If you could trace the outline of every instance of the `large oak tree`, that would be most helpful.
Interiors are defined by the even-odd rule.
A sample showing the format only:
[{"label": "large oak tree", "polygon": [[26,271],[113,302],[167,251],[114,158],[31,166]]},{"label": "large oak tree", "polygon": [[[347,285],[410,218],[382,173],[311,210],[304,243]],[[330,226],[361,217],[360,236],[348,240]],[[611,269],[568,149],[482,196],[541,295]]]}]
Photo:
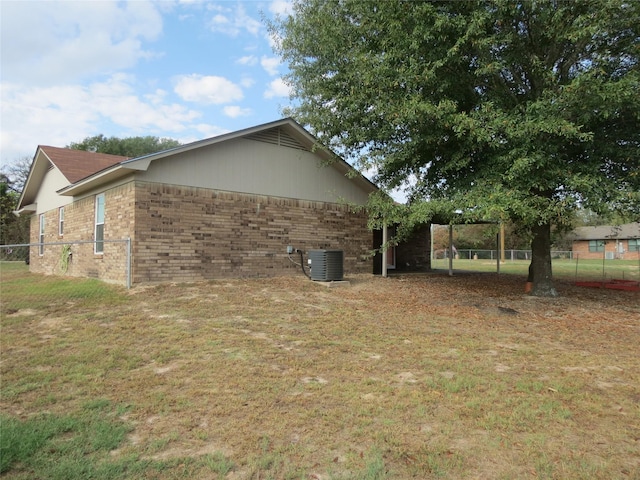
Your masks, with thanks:
[{"label": "large oak tree", "polygon": [[632,215],[640,210],[640,2],[627,0],[559,1],[511,1],[295,0],[292,15],[278,19],[270,28],[278,40],[276,50],[291,68],[288,78],[297,102],[291,113],[299,121],[309,126],[321,141],[365,169],[376,172],[375,180],[387,188],[405,187],[412,216],[426,221],[435,210],[427,202],[463,212],[463,218],[509,219],[531,230],[535,295],[556,295],[551,276],[550,228],[567,226],[578,206],[598,212],[615,209]]}]

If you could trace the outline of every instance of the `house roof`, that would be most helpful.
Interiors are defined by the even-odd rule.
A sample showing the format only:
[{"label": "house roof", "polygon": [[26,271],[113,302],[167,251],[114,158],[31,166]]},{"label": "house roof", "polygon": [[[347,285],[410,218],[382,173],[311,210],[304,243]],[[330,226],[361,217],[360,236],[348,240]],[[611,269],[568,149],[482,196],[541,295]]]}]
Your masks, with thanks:
[{"label": "house roof", "polygon": [[372,192],[378,189],[376,185],[360,174],[349,164],[330,150],[319,143],[316,138],[290,117],[276,121],[198,141],[163,151],[135,158],[126,157],[39,145],[18,205],[18,211],[33,211],[35,199],[45,174],[54,165],[70,183],[58,191],[58,194],[68,196],[78,195],[128,175],[136,171],[146,171],[152,161],[238,138],[260,139],[267,142],[313,152],[326,162],[343,174],[349,174],[352,181],[365,191]]},{"label": "house roof", "polygon": [[640,238],[640,222],[636,222],[620,225],[595,226],[579,227],[575,229],[571,232],[571,238],[574,240],[600,240],[615,239],[622,240],[627,239]]},{"label": "house roof", "polygon": [[55,166],[71,185],[86,177],[94,174],[128,159],[130,157],[119,156],[71,149],[40,145],[37,149],[18,204],[17,212],[33,211],[35,207],[34,203],[39,189],[47,172]]},{"label": "house roof", "polygon": [[366,191],[371,192],[378,190],[378,187],[361,174],[340,157],[327,148],[321,145],[315,137],[294,120],[289,117],[276,121],[232,132],[183,145],[163,151],[135,158],[128,159],[82,179],[57,192],[63,195],[76,195],[96,187],[108,181],[113,180],[129,174],[133,171],[145,171],[153,161],[204,147],[213,145],[238,138],[254,138],[258,137],[275,144],[311,151],[345,175],[352,174],[351,180]]},{"label": "house roof", "polygon": [[78,150],[48,146],[40,146],[39,148],[53,164],[57,167],[70,183],[75,183],[84,178],[94,174],[100,171],[129,159],[129,157],[121,156]]}]

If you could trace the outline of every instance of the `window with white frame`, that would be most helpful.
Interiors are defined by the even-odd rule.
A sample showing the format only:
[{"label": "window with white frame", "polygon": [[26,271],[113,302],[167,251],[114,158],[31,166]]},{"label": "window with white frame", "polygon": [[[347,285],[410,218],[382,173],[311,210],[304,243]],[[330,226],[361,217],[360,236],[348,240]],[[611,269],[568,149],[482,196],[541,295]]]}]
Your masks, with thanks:
[{"label": "window with white frame", "polygon": [[631,252],[636,252],[640,251],[640,239],[629,239],[628,242],[628,250]]},{"label": "window with white frame", "polygon": [[59,207],[59,220],[58,224],[59,228],[59,236],[63,236],[64,232],[64,205],[63,207]]},{"label": "window with white frame", "polygon": [[104,193],[96,195],[95,204],[95,224],[94,241],[95,239],[94,248],[94,253],[99,254],[103,254],[104,242],[104,234],[105,212],[105,197]]},{"label": "window with white frame", "polygon": [[44,252],[45,229],[45,215],[40,213],[39,218],[39,255],[43,256]]}]

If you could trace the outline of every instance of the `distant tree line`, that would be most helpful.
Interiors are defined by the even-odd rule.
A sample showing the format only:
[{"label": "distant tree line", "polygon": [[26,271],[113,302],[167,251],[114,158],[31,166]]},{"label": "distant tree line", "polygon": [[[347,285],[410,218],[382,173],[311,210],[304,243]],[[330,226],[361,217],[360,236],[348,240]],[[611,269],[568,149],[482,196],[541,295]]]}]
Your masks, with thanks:
[{"label": "distant tree line", "polygon": [[180,146],[180,142],[167,138],[161,138],[153,136],[142,136],[123,138],[109,137],[99,134],[99,135],[88,137],[81,141],[76,143],[70,143],[66,148],[123,156],[134,158],[157,152],[166,150]]}]

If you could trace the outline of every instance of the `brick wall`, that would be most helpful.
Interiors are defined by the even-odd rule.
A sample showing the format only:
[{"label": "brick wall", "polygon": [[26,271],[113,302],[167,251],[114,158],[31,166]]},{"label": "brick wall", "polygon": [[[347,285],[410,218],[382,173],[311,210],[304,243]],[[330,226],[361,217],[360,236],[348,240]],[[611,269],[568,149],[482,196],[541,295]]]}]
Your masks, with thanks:
[{"label": "brick wall", "polygon": [[[104,254],[94,254],[94,243],[74,243],[74,242],[94,240],[95,204],[95,195],[78,200],[64,207],[64,234],[60,237],[58,226],[59,213],[58,208],[45,212],[45,243],[60,242],[71,245],[71,257],[64,271],[63,252],[63,245],[45,245],[44,254],[40,256],[37,247],[32,247],[30,253],[30,271],[39,273],[99,278],[111,282],[125,284],[127,271],[126,260],[126,244],[121,242],[110,242],[110,240],[122,240],[127,238],[132,230],[134,216],[134,182],[105,190],[105,213]],[[34,214],[31,219],[30,237],[33,244],[39,242],[39,216]]]},{"label": "brick wall", "polygon": [[[431,247],[430,228],[430,224],[426,224],[415,229],[409,238],[395,247],[395,268],[388,271],[391,273],[396,272],[422,272],[429,271],[431,267],[430,251]],[[382,272],[382,256],[380,252],[376,252],[374,259],[374,273],[379,274]],[[382,243],[382,230],[375,230],[373,240],[373,248],[378,249]],[[388,233],[390,237],[394,235],[394,228],[390,227]]]},{"label": "brick wall", "polygon": [[[351,214],[347,206],[318,202],[244,194],[162,184],[137,182],[135,207],[136,231],[133,252],[134,263],[133,282],[186,281],[230,277],[261,277],[281,275],[302,275],[300,268],[289,261],[286,251],[287,244],[306,252],[312,249],[339,249],[344,251],[344,275],[352,273],[372,273],[372,261],[367,256],[372,244],[372,234],[367,230],[365,213]],[[293,259],[299,263],[299,255],[292,255]]]},{"label": "brick wall", "polygon": [[[30,247],[29,260],[29,267],[31,272],[51,274],[60,273],[60,260],[61,246],[45,246],[41,256],[39,252],[39,247]],[[44,238],[45,243],[61,241],[58,235],[58,209],[44,212],[45,219]],[[40,214],[31,215],[30,226],[30,243],[40,243],[39,231],[40,223]]]},{"label": "brick wall", "polygon": [[410,238],[405,242],[397,247],[396,252],[396,270],[401,271],[429,271],[431,267],[430,251],[431,247],[430,230],[430,224],[425,224],[414,231]]},{"label": "brick wall", "polygon": [[[613,258],[617,258],[627,260],[636,260],[640,259],[640,252],[630,252],[628,246],[627,240],[621,240],[620,243],[622,245],[624,253],[618,255],[617,246],[618,246],[615,240],[605,241],[605,248],[604,252],[611,252]],[[574,258],[585,259],[602,259],[604,254],[601,252],[589,252],[589,241],[574,241],[572,250]]]}]

